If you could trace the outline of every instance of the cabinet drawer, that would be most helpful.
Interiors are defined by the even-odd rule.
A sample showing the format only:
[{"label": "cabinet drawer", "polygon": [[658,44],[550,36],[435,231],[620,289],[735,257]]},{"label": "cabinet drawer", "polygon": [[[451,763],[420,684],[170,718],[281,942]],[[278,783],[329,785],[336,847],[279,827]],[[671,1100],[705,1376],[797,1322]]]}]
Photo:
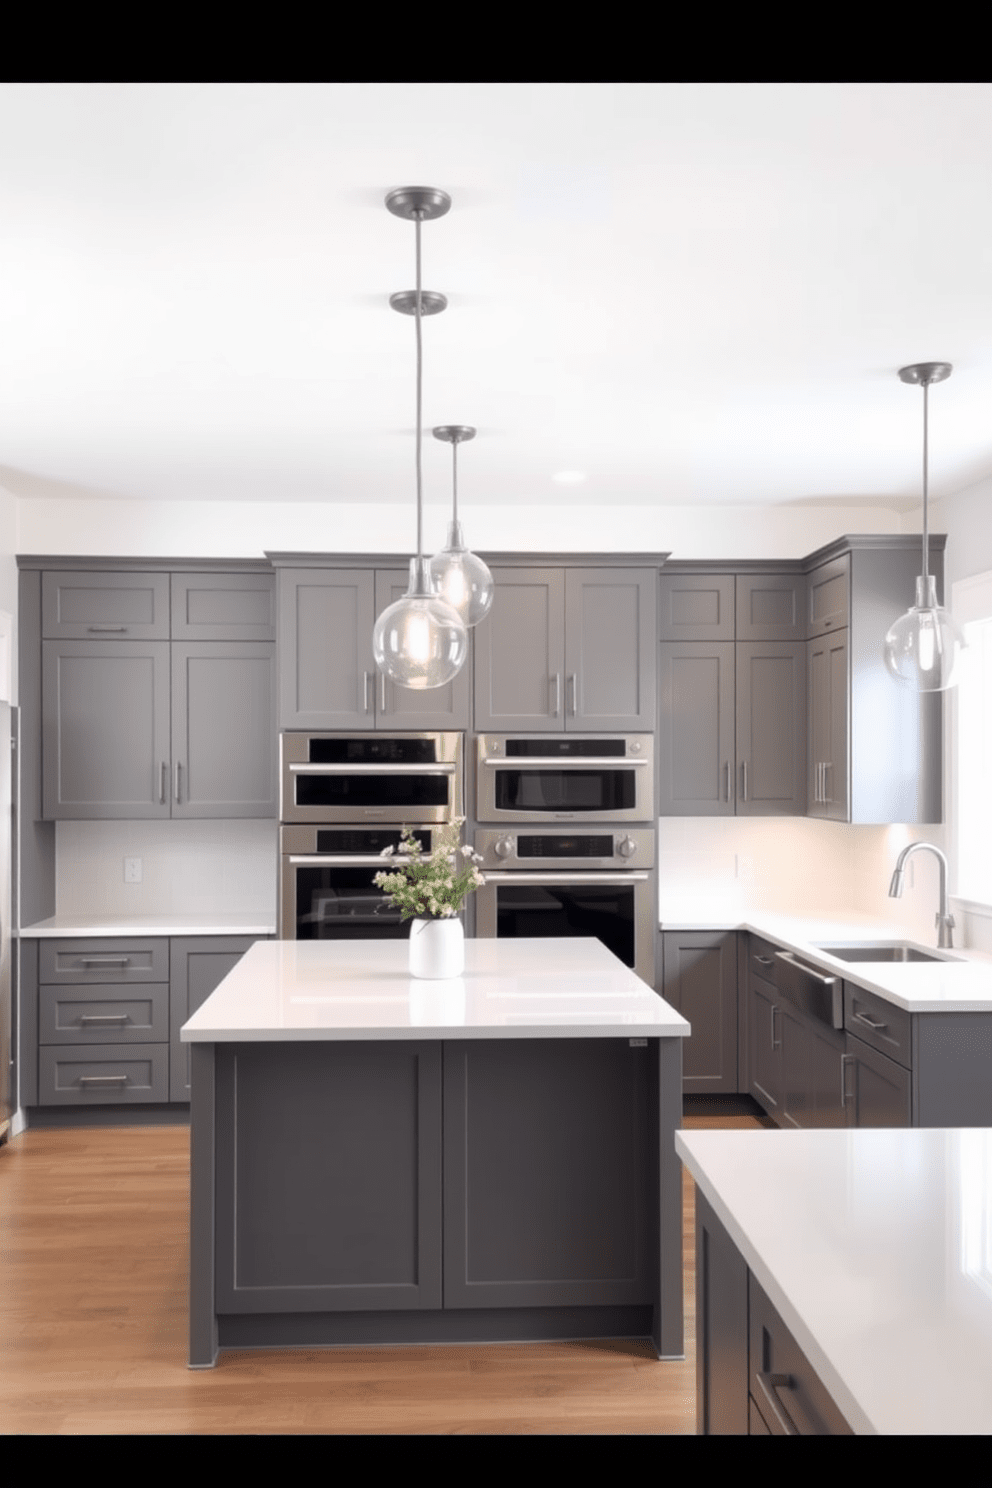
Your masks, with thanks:
[{"label": "cabinet drawer", "polygon": [[169,575],[165,573],[49,572],[42,574],[42,633],[45,638],[107,639],[126,640],[168,639],[170,630]]},{"label": "cabinet drawer", "polygon": [[168,1102],[169,1047],[164,1044],[134,1044],[125,1049],[121,1045],[105,1044],[85,1047],[46,1046],[39,1049],[39,1105],[87,1105]]},{"label": "cabinet drawer", "polygon": [[850,596],[850,556],[846,554],[822,565],[809,574],[807,584],[807,634],[810,639],[820,636],[831,630],[846,628],[849,624]]},{"label": "cabinet drawer", "polygon": [[[749,1273],[748,1284],[749,1310],[749,1387],[760,1417],[770,1434],[793,1435],[849,1435],[851,1429],[800,1347],[754,1276]],[[752,1429],[760,1432],[761,1426],[752,1419]]]},{"label": "cabinet drawer", "polygon": [[39,981],[43,984],[81,983],[90,984],[113,984],[143,982],[167,982],[169,975],[169,944],[166,938],[135,941],[106,938],[79,938],[75,939],[41,940],[39,948]]},{"label": "cabinet drawer", "polygon": [[849,982],[844,982],[844,1027],[860,1040],[908,1069],[912,1069],[911,1013]]},{"label": "cabinet drawer", "polygon": [[59,986],[46,985],[39,988],[39,1044],[44,1045],[75,1043],[87,1045],[126,1042],[159,1043],[169,1039],[169,988],[167,983],[143,985],[140,990],[112,985]]}]

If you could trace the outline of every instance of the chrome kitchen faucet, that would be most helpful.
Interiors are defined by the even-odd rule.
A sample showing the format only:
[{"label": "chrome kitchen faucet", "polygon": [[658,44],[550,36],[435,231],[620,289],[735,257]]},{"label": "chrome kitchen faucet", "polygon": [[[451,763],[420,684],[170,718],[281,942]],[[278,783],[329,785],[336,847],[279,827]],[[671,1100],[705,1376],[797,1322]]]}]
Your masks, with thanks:
[{"label": "chrome kitchen faucet", "polygon": [[950,949],[953,945],[952,933],[955,925],[954,917],[948,912],[947,889],[947,861],[943,852],[932,844],[925,842],[916,842],[910,844],[901,851],[890,883],[889,897],[902,897],[905,864],[910,855],[919,850],[926,850],[931,852],[937,857],[939,865],[939,908],[935,921],[938,931],[937,947],[943,949]]}]

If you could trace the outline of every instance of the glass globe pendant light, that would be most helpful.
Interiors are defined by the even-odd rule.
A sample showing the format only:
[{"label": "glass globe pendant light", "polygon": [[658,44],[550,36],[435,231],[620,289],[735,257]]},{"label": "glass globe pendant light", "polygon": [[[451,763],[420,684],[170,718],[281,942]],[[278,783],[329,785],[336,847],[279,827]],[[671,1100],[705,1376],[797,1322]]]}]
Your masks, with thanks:
[{"label": "glass globe pendant light", "polygon": [[951,363],[932,362],[902,367],[898,374],[902,382],[923,386],[924,397],[922,573],[916,580],[915,604],[894,622],[885,638],[885,659],[890,671],[899,680],[921,692],[942,691],[954,686],[956,665],[965,642],[962,632],[949,612],[938,604],[935,576],[930,575],[928,565],[928,389],[931,384],[944,380],[952,373]]},{"label": "glass globe pendant light", "polygon": [[473,439],[477,431],[472,426],[440,426],[433,429],[434,438],[452,444],[453,494],[452,518],[448,528],[447,546],[433,557],[430,564],[430,571],[437,593],[456,609],[466,627],[474,627],[488,612],[493,602],[494,584],[490,570],[479,557],[466,548],[458,516],[457,497],[457,444]]},{"label": "glass globe pendant light", "polygon": [[417,556],[410,561],[410,577],[407,592],[378,616],[373,631],[373,652],[377,668],[394,683],[413,689],[439,688],[452,680],[467,659],[468,633],[458,613],[440,598],[434,590],[422,543],[422,345],[421,324],[423,315],[440,313],[447,305],[445,296],[421,289],[421,222],[443,216],[450,208],[450,196],[434,188],[408,187],[388,193],[385,206],[395,215],[416,222],[416,289],[395,294],[389,298],[392,308],[415,317],[417,358],[416,383],[416,427]]}]

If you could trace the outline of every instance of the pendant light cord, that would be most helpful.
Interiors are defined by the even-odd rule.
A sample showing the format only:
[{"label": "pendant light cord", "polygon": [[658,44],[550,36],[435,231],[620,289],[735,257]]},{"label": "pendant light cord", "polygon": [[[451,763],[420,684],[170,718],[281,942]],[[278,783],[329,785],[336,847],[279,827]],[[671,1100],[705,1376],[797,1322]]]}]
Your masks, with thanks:
[{"label": "pendant light cord", "polygon": [[416,476],[417,498],[417,549],[418,569],[423,556],[422,533],[422,461],[421,457],[422,399],[422,345],[421,322],[422,311],[421,270],[421,224],[423,213],[419,209],[414,213],[416,234],[416,339],[417,361],[416,384]]},{"label": "pendant light cord", "polygon": [[928,583],[928,401],[929,381],[923,382],[924,405],[923,469],[923,565],[924,597],[928,595],[929,590]]},{"label": "pendant light cord", "polygon": [[457,457],[458,439],[452,440],[453,464],[453,497],[452,520],[456,525],[458,521],[457,488]]}]

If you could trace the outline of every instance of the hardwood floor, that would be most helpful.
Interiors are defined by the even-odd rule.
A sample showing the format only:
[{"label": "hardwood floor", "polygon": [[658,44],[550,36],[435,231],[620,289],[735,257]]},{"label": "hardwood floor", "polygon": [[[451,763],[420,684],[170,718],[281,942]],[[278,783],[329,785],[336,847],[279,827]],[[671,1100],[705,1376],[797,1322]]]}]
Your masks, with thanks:
[{"label": "hardwood floor", "polygon": [[[648,1346],[611,1342],[223,1353],[215,1370],[190,1371],[187,1361],[188,1130],[180,1127],[90,1128],[69,1130],[29,1130],[0,1147],[0,1434],[260,1434],[275,1433],[434,1434],[694,1434],[695,1426],[693,1184],[684,1176],[683,1220],[687,1358],[659,1363]],[[751,1116],[687,1115],[684,1126],[753,1127],[765,1124]]]}]

